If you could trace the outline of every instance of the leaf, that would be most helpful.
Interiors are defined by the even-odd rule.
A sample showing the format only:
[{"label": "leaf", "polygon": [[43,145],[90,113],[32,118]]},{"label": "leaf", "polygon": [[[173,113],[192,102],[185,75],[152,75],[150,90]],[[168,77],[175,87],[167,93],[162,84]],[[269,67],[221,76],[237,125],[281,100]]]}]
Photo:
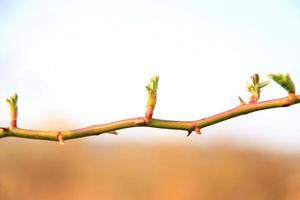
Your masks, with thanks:
[{"label": "leaf", "polygon": [[254,103],[258,102],[258,101],[260,97],[261,92],[261,88],[262,88],[268,85],[270,81],[268,81],[260,82],[260,79],[258,74],[255,74],[251,76],[252,83],[247,83],[247,86],[248,90],[251,94],[251,96],[249,102]]},{"label": "leaf", "polygon": [[268,79],[267,81],[266,81],[259,83],[258,82],[258,87],[261,88],[262,88],[268,85],[270,82]]},{"label": "leaf", "polygon": [[255,92],[255,89],[253,84],[247,82],[247,87],[249,92],[251,93]]},{"label": "leaf", "polygon": [[296,91],[295,86],[289,75],[290,74],[269,74],[268,77],[273,80],[286,90],[289,92],[287,93],[295,93]]},{"label": "leaf", "polygon": [[15,92],[14,95],[13,95],[10,97],[5,100],[10,104],[10,105],[15,107],[17,104],[18,96]]}]

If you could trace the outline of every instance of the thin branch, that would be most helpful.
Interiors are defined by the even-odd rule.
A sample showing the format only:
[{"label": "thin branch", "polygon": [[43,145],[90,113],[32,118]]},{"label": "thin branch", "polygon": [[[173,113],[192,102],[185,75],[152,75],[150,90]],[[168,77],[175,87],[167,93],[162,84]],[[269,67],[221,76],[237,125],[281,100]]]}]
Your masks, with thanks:
[{"label": "thin branch", "polygon": [[57,141],[63,145],[65,140],[66,140],[97,135],[105,133],[116,134],[116,130],[135,127],[146,127],[181,130],[187,131],[187,137],[193,132],[201,135],[201,129],[208,126],[219,123],[226,120],[253,112],[268,109],[279,107],[286,107],[295,104],[300,103],[300,95],[295,94],[296,90],[293,82],[288,74],[270,74],[270,77],[288,92],[288,96],[287,97],[260,102],[258,102],[260,97],[261,89],[262,88],[269,84],[269,81],[260,82],[258,74],[254,74],[252,77],[252,83],[247,83],[248,90],[251,94],[249,103],[245,103],[240,96],[239,99],[239,105],[232,109],[202,119],[191,121],[176,121],[152,118],[157,99],[157,90],[159,77],[155,76],[151,78],[150,83],[146,86],[148,93],[145,116],[127,119],[100,125],[95,125],[84,128],[62,131],[51,131],[33,130],[18,128],[17,125],[17,119],[18,109],[17,104],[18,96],[15,94],[6,100],[10,104],[11,120],[10,127],[0,127],[0,138],[5,137],[16,137],[46,140]]},{"label": "thin branch", "polygon": [[63,142],[63,140],[67,140],[72,139],[102,134],[122,129],[134,127],[147,127],[167,129],[184,130],[190,132],[195,131],[199,133],[202,128],[236,117],[257,111],[279,107],[286,107],[295,104],[300,103],[300,95],[295,95],[292,101],[290,96],[282,98],[266,101],[256,103],[242,104],[234,108],[218,114],[205,118],[199,120],[189,121],[177,121],[158,119],[153,118],[149,122],[145,121],[145,117],[140,117],[127,119],[110,123],[99,125],[95,125],[84,128],[64,131],[45,131],[24,129],[13,127],[4,128],[0,128],[0,137],[5,137],[9,136],[25,138],[47,140],[58,141]]}]

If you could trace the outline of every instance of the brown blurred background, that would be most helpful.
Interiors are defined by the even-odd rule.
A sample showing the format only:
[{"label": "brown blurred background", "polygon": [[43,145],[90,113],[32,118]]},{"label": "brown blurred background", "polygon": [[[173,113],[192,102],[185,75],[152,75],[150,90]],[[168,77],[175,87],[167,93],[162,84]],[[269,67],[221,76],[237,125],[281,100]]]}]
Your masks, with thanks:
[{"label": "brown blurred background", "polygon": [[273,152],[255,149],[238,147],[229,143],[225,145],[212,145],[205,147],[201,147],[176,144],[159,144],[145,145],[134,142],[92,142],[85,139],[69,141],[63,146],[55,142],[25,140],[14,138],[0,139],[0,200],[33,199],[85,199],[130,200],[141,199],[149,200],[170,199],[174,200],[187,199],[195,199],[217,200],[222,199],[291,200],[300,199],[300,159],[299,154]]}]

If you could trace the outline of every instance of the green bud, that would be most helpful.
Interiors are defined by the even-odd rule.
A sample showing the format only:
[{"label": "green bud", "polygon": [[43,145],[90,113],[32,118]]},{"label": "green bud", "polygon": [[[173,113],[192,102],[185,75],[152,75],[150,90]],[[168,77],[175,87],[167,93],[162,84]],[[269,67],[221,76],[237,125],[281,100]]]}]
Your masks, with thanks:
[{"label": "green bud", "polygon": [[159,76],[153,76],[150,81],[150,82],[146,87],[147,91],[153,95],[156,95],[158,86]]},{"label": "green bud", "polygon": [[259,77],[259,75],[258,74],[254,74],[252,77],[251,75],[252,83],[247,83],[247,87],[248,91],[252,94],[251,95],[249,102],[251,103],[255,103],[258,102],[258,101],[260,97],[261,89],[269,84],[270,81],[268,81],[260,82]]},{"label": "green bud", "polygon": [[16,127],[17,123],[18,108],[17,105],[18,97],[16,93],[15,94],[5,100],[9,103],[10,108],[11,120],[11,125],[12,127]]},{"label": "green bud", "polygon": [[145,116],[147,120],[151,120],[156,103],[157,97],[157,92],[158,86],[159,76],[153,76],[150,81],[150,82],[146,87],[148,94],[147,103]]}]

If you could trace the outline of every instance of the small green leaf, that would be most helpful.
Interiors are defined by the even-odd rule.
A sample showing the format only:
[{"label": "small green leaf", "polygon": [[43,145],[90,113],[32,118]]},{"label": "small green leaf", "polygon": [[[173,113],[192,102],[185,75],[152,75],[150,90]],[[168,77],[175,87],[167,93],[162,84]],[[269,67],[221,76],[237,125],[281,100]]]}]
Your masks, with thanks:
[{"label": "small green leaf", "polygon": [[14,94],[10,97],[5,100],[10,104],[10,105],[15,107],[17,104],[18,97],[16,93]]},{"label": "small green leaf", "polygon": [[262,88],[268,85],[270,81],[268,81],[260,82],[259,75],[257,74],[253,74],[255,75],[251,76],[252,83],[247,83],[247,87],[248,91],[252,94],[251,95],[249,102],[252,103],[257,103],[260,97],[261,89]]},{"label": "small green leaf", "polygon": [[253,84],[249,83],[247,83],[247,87],[249,92],[251,93],[255,92],[255,89]]},{"label": "small green leaf", "polygon": [[289,92],[287,93],[295,93],[296,91],[295,86],[289,75],[290,74],[269,74],[268,77],[273,80],[286,90]]},{"label": "small green leaf", "polygon": [[257,85],[259,86],[257,87],[262,88],[268,85],[270,82],[269,80],[262,82]]}]

